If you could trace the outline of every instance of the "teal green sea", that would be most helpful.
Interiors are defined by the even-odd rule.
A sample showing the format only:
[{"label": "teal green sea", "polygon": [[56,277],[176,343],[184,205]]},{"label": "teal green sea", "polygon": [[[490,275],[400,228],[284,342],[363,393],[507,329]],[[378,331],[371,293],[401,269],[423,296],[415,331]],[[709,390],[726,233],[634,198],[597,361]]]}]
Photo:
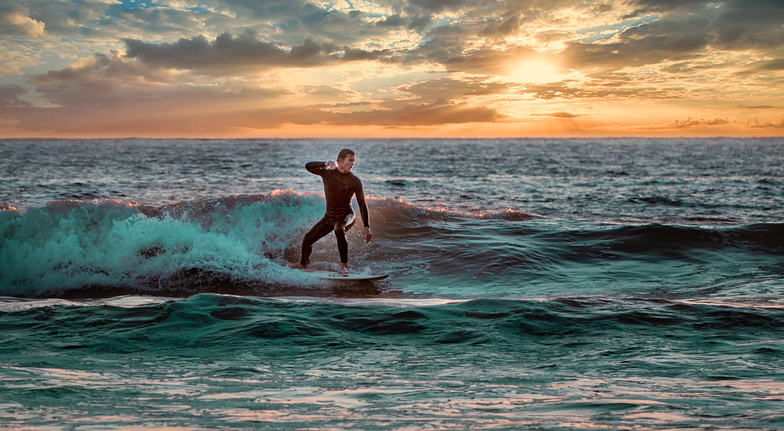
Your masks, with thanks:
[{"label": "teal green sea", "polygon": [[[784,429],[784,143],[781,139],[529,140],[249,140],[245,141],[173,140],[0,140],[0,428],[33,430],[220,429],[398,430],[410,429],[579,430]],[[303,169],[306,162],[330,160],[345,146],[358,152],[354,173],[364,181],[374,239],[367,245],[356,228],[348,234],[351,269],[360,273],[390,272],[389,279],[371,283],[326,282],[287,266],[298,259],[303,235],[325,210],[321,180]],[[331,235],[316,244],[311,260],[315,269],[336,270],[338,261],[335,240]]]}]

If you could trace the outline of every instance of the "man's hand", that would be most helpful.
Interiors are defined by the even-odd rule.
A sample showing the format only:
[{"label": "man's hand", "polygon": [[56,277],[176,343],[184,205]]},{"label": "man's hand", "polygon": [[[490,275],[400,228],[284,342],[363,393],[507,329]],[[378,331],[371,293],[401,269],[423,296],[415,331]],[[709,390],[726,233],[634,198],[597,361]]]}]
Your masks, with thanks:
[{"label": "man's hand", "polygon": [[326,163],[326,169],[330,170],[335,169],[336,169],[337,166],[335,162],[333,161],[329,161],[327,162]]},{"label": "man's hand", "polygon": [[364,227],[364,234],[366,241],[366,243],[369,243],[371,241],[372,237],[372,233],[369,227]]}]

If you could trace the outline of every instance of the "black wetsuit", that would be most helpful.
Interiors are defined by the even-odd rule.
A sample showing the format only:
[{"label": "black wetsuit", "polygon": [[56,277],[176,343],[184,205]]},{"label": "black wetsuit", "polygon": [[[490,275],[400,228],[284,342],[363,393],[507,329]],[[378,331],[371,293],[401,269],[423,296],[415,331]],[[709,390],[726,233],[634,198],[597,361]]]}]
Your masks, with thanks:
[{"label": "black wetsuit", "polygon": [[338,245],[341,262],[346,264],[348,260],[348,246],[345,233],[354,223],[354,215],[350,200],[355,194],[360,209],[360,213],[365,227],[369,227],[368,209],[366,204],[361,180],[352,173],[342,173],[337,169],[326,169],[326,162],[311,162],[306,164],[306,169],[313,174],[321,176],[324,184],[326,203],[326,211],[324,216],[303,238],[301,265],[308,265],[313,244],[334,230]]}]

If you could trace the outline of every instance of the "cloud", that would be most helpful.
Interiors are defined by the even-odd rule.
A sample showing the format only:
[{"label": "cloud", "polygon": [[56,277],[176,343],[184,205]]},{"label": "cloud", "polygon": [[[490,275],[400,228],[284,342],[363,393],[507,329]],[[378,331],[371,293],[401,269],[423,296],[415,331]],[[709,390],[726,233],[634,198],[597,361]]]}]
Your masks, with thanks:
[{"label": "cloud", "polygon": [[275,44],[258,40],[257,33],[247,31],[237,37],[225,32],[212,41],[208,41],[204,36],[197,36],[190,39],[181,39],[174,43],[153,44],[126,38],[127,57],[137,59],[148,65],[167,68],[206,71],[217,74],[236,74],[238,69],[258,69],[266,67],[316,67],[342,62],[383,60],[391,62],[392,56],[388,50],[366,51],[345,46],[341,47],[329,43],[321,44],[307,38],[301,45],[294,46],[287,50],[279,47]]},{"label": "cloud", "polygon": [[755,119],[751,120],[747,120],[743,125],[747,128],[758,129],[784,129],[784,118],[776,121],[762,121]]},{"label": "cloud", "polygon": [[117,29],[138,34],[142,32],[149,34],[161,35],[190,33],[204,28],[205,22],[215,18],[213,14],[205,11],[196,13],[187,10],[156,8],[135,8],[131,9],[123,9],[116,12],[118,26]]},{"label": "cloud", "polygon": [[581,115],[572,114],[567,112],[561,111],[560,112],[548,113],[531,114],[531,116],[544,116],[558,118],[576,118],[580,116]]},{"label": "cloud", "polygon": [[779,109],[779,107],[778,106],[770,105],[744,105],[742,104],[738,106],[742,109],[753,109],[760,110],[775,109]]},{"label": "cloud", "polygon": [[520,93],[527,94],[532,94],[534,98],[543,100],[605,99],[611,100],[615,99],[632,100],[671,99],[679,97],[678,93],[670,89],[661,88],[656,86],[636,83],[631,76],[617,75],[609,75],[602,79],[595,79],[585,82],[567,81],[535,85],[528,85]]},{"label": "cloud", "polygon": [[500,115],[494,110],[484,106],[472,106],[466,102],[458,103],[449,102],[443,99],[439,99],[430,104],[412,104],[396,110],[376,110],[368,112],[356,112],[344,114],[332,114],[323,119],[323,123],[335,125],[375,125],[392,127],[411,126],[430,126],[463,123],[472,123],[493,122],[500,119]]},{"label": "cloud", "polygon": [[784,2],[773,0],[729,0],[717,6],[711,1],[705,2],[713,8],[715,18],[708,29],[716,34],[712,44],[717,49],[740,50],[758,49],[770,53],[780,52],[780,48],[784,40]]},{"label": "cloud", "polygon": [[10,43],[5,44],[5,50],[0,50],[0,77],[5,76],[19,76],[23,75],[22,69],[28,67],[36,66],[41,62],[39,53],[31,52],[23,47],[16,48]]},{"label": "cloud", "polygon": [[410,4],[417,6],[425,10],[425,11],[437,13],[447,10],[457,10],[469,3],[470,0],[410,0]]},{"label": "cloud", "polygon": [[[151,129],[228,131],[239,126],[254,129],[294,124],[434,128],[451,124],[489,125],[498,122],[542,123],[529,117],[575,118],[589,106],[595,131],[622,107],[668,110],[616,121],[632,131],[660,130],[729,131],[729,127],[777,131],[777,121],[729,122],[740,110],[770,107],[784,80],[784,2],[776,0],[614,0],[587,2],[580,0],[539,0],[504,2],[485,0],[387,0],[344,2],[313,2],[309,0],[166,0],[153,2],[10,0],[0,5],[0,74],[0,105],[5,119],[19,118],[18,127],[40,130],[59,127],[89,130],[90,122],[74,118],[75,113],[90,116],[107,129],[152,121]],[[23,104],[30,96],[46,98],[53,109]],[[681,119],[696,111],[708,119]]]},{"label": "cloud", "polygon": [[37,1],[33,0],[24,2],[30,4],[30,18],[45,25],[46,33],[50,36],[94,37],[105,38],[109,36],[115,24],[112,19],[106,19],[106,14],[110,9],[110,4],[92,1],[86,1],[74,4],[69,1]]},{"label": "cloud", "polygon": [[165,109],[177,104],[179,109],[183,109],[196,103],[224,103],[251,100],[267,100],[282,97],[288,94],[288,90],[259,87],[236,80],[226,80],[217,85],[212,81],[199,82],[179,72],[173,72],[157,67],[152,67],[137,60],[115,53],[114,57],[97,53],[92,59],[85,59],[66,68],[37,75],[31,78],[30,82],[36,85],[39,92],[52,102],[62,106],[110,109],[128,109],[141,106],[151,109]]},{"label": "cloud", "polygon": [[709,40],[708,35],[700,29],[706,25],[706,19],[699,17],[695,17],[685,22],[658,22],[628,29],[614,38],[612,43],[599,44],[578,42],[569,42],[563,54],[569,68],[591,70],[614,70],[660,63],[666,60],[689,58],[696,58],[708,46]]},{"label": "cloud", "polygon": [[461,99],[498,94],[503,94],[513,87],[509,84],[494,82],[487,82],[478,78],[473,78],[457,79],[446,77],[426,81],[410,85],[399,87],[400,91],[406,92],[416,96],[419,100],[430,103],[443,98],[446,94],[451,99]]},{"label": "cloud", "polygon": [[689,117],[685,120],[677,120],[662,126],[662,128],[675,129],[684,129],[708,127],[713,127],[726,125],[731,122],[726,118],[718,118],[706,120],[702,119],[696,120]]},{"label": "cloud", "polygon": [[30,12],[29,8],[19,5],[7,4],[0,4],[0,35],[9,36],[42,38],[46,35],[44,23],[30,17]]},{"label": "cloud", "polygon": [[779,59],[759,61],[754,63],[735,73],[736,76],[746,76],[758,74],[763,73],[778,72],[784,70],[784,58]]},{"label": "cloud", "polygon": [[[277,125],[288,123],[310,125],[317,124],[339,126],[368,126],[401,127],[432,126],[466,123],[489,123],[503,120],[503,116],[495,110],[485,106],[478,106],[465,102],[458,102],[446,99],[444,96],[460,98],[473,94],[492,94],[505,88],[504,86],[489,86],[475,80],[462,81],[448,78],[441,78],[409,86],[400,86],[399,91],[411,94],[415,98],[390,98],[373,102],[331,103],[307,106],[296,109],[275,110],[273,113],[265,109],[263,114],[254,112],[245,117],[243,127],[260,127],[259,121],[268,126],[270,121]],[[321,94],[339,90],[320,87],[309,91],[316,91]],[[350,109],[357,108],[349,112],[341,112],[345,108]],[[339,93],[344,99],[346,94]]]},{"label": "cloud", "polygon": [[698,7],[703,5],[707,2],[704,0],[633,0],[629,3],[636,7],[635,11],[626,17],[634,17],[652,13],[663,13],[684,11],[692,9],[696,6]]},{"label": "cloud", "polygon": [[632,3],[640,7],[632,16],[642,16],[653,13],[662,14],[652,22],[628,28],[614,37],[609,42],[600,44],[575,41],[569,42],[563,55],[568,61],[569,67],[588,70],[616,70],[676,60],[687,61],[705,57],[710,49],[718,49],[734,51],[757,50],[768,53],[776,53],[784,41],[784,3],[775,1],[752,1],[732,0],[721,2],[706,0],[640,0]]},{"label": "cloud", "polygon": [[11,106],[26,106],[30,105],[29,103],[19,99],[19,97],[27,93],[27,90],[17,85],[4,85],[0,87],[0,106],[6,107]]}]

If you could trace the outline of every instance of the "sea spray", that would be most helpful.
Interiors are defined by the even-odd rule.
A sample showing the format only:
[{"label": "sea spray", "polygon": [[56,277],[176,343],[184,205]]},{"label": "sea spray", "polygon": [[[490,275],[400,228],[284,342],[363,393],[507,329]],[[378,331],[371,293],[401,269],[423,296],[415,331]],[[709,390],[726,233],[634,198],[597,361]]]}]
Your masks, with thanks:
[{"label": "sea spray", "polygon": [[310,281],[281,266],[279,261],[287,247],[293,247],[304,225],[323,211],[323,204],[318,198],[277,191],[267,196],[237,198],[231,197],[214,201],[185,203],[158,208],[142,207],[130,202],[118,201],[78,202],[72,201],[54,202],[43,208],[32,208],[25,211],[3,211],[0,226],[2,257],[0,271],[0,293],[7,295],[54,295],[60,292],[87,287],[154,289],[165,287],[161,283],[184,271],[215,274],[272,284],[285,282],[295,284]]}]

